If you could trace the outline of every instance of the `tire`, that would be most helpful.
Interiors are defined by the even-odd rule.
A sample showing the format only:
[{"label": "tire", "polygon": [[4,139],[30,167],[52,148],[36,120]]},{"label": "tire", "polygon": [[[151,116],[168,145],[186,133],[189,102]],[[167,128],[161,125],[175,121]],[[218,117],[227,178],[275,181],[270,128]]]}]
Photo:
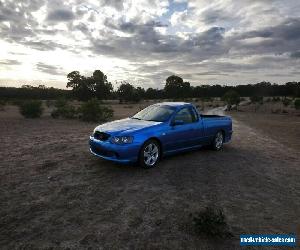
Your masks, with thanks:
[{"label": "tire", "polygon": [[213,150],[219,151],[220,150],[223,148],[224,139],[224,135],[222,131],[218,131],[216,134],[212,143],[212,146]]},{"label": "tire", "polygon": [[161,156],[161,152],[159,143],[155,140],[151,139],[147,141],[146,141],[142,147],[139,154],[139,165],[144,168],[148,169],[157,166]]}]

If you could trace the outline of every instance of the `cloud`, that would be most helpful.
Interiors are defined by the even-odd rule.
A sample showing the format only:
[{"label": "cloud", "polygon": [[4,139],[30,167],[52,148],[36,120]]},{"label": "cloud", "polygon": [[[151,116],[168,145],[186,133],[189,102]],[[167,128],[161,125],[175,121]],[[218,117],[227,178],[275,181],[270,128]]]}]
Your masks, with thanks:
[{"label": "cloud", "polygon": [[56,10],[52,10],[48,13],[47,18],[48,21],[59,22],[65,22],[70,21],[76,18],[75,17],[74,13],[70,10],[66,9],[58,9]]},{"label": "cloud", "polygon": [[295,51],[297,52],[292,52],[291,54],[291,58],[299,59],[300,57],[300,51]]},{"label": "cloud", "polygon": [[36,66],[37,70],[42,72],[45,73],[53,75],[62,75],[66,73],[64,72],[63,72],[62,68],[57,66],[50,65],[40,62],[36,64]]},{"label": "cloud", "polygon": [[2,60],[0,61],[0,65],[5,65],[9,66],[14,65],[19,65],[22,63],[20,61],[16,60],[9,59],[7,60]]},{"label": "cloud", "polygon": [[[247,82],[266,77],[280,81],[288,80],[299,75],[295,65],[295,59],[299,58],[300,30],[300,2],[296,0],[281,1],[277,0],[270,1],[252,0],[239,1],[229,0],[216,1],[206,0],[138,0],[88,0],[84,2],[77,0],[62,1],[58,0],[31,0],[15,1],[1,0],[0,5],[0,41],[8,52],[2,56],[6,59],[0,61],[15,60],[13,52],[18,47],[18,53],[26,51],[26,56],[18,58],[19,66],[32,63],[33,68],[50,76],[59,75],[73,67],[77,67],[82,71],[92,71],[91,67],[108,67],[102,61],[123,63],[121,68],[119,64],[111,64],[109,70],[111,80],[121,80],[121,77],[159,87],[167,75],[172,73],[185,76],[190,81],[210,83],[214,77],[222,83],[230,81],[243,81]],[[51,55],[52,61],[45,60]],[[0,62],[0,68],[6,65]],[[56,58],[63,58],[55,63]],[[287,73],[295,72],[287,77]]]}]

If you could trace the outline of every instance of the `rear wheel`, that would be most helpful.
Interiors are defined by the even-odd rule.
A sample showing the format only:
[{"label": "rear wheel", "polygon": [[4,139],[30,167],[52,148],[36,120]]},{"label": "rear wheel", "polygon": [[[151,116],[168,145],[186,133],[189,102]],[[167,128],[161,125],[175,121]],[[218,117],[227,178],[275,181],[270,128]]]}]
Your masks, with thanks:
[{"label": "rear wheel", "polygon": [[217,150],[221,150],[223,146],[224,139],[224,135],[223,135],[222,131],[218,131],[214,138],[212,145],[213,149],[219,151]]},{"label": "rear wheel", "polygon": [[152,168],[156,166],[160,158],[160,147],[159,143],[155,140],[149,140],[145,142],[140,152],[139,159],[139,163],[141,167],[146,168]]}]

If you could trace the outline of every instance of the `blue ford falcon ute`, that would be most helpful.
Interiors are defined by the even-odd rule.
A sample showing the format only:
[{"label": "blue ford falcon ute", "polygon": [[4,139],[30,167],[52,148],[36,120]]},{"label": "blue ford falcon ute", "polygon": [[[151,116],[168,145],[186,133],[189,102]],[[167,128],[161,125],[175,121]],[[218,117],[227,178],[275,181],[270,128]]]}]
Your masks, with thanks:
[{"label": "blue ford falcon ute", "polygon": [[205,115],[198,113],[197,109],[190,103],[178,102],[164,102],[149,106],[133,116],[128,118],[107,123],[97,126],[94,130],[89,140],[91,153],[104,159],[120,163],[136,163],[145,168],[151,168],[157,165],[160,159],[164,156],[198,148],[205,145],[211,145],[213,149],[220,150],[224,143],[231,141],[232,131],[232,122],[231,117],[214,115]]}]

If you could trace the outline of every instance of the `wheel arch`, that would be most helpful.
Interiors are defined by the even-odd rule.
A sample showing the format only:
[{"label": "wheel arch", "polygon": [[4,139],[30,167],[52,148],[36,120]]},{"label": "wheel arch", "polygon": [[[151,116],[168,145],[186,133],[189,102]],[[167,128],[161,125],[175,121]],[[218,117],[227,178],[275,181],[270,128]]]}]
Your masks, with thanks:
[{"label": "wheel arch", "polygon": [[147,141],[152,140],[156,141],[159,145],[160,153],[160,158],[162,158],[163,154],[163,147],[162,142],[158,139],[160,138],[155,137],[151,137],[146,140],[144,142],[141,147],[139,152],[141,151],[144,145]]},{"label": "wheel arch", "polygon": [[222,128],[223,129],[218,130],[222,132],[223,136],[223,143],[225,141],[226,133],[224,129]]}]

